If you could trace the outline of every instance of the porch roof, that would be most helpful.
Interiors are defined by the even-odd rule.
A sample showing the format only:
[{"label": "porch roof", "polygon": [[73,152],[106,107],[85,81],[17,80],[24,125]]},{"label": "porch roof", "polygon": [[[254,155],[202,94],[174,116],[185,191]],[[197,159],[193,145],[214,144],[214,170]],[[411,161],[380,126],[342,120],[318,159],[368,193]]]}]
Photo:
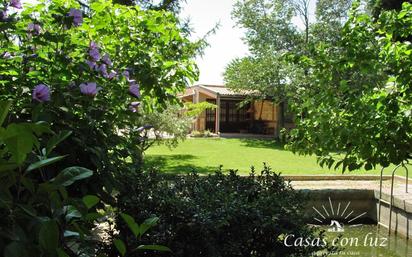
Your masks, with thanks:
[{"label": "porch roof", "polygon": [[194,93],[194,89],[199,89],[199,91],[205,91],[210,94],[208,95],[212,95],[217,98],[217,95],[224,96],[237,97],[241,97],[252,94],[254,92],[250,91],[246,91],[236,92],[230,89],[223,85],[212,85],[198,84],[200,85],[195,85],[187,89],[184,95],[185,96],[193,95]]}]

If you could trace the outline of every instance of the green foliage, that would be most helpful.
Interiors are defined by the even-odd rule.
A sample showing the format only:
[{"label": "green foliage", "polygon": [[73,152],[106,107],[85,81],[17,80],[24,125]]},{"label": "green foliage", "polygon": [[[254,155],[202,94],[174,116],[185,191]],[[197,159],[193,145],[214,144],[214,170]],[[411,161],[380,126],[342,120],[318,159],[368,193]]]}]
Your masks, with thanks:
[{"label": "green foliage", "polygon": [[278,54],[269,54],[257,57],[246,57],[232,60],[227,66],[224,74],[226,85],[230,88],[237,92],[243,92],[248,91],[252,92],[248,96],[249,100],[256,99],[271,99],[278,103],[286,100],[286,93],[287,82],[284,78],[285,73],[287,72],[288,66],[283,60],[282,56]]},{"label": "green foliage", "polygon": [[[343,36],[338,45],[317,44],[312,48],[313,54],[302,58],[300,64],[308,71],[304,85],[300,85],[302,103],[295,106],[297,113],[304,113],[304,118],[299,120],[297,128],[292,134],[290,149],[305,154],[315,154],[321,157],[319,164],[338,167],[342,165],[344,169],[354,170],[363,166],[368,170],[378,164],[385,167],[391,164],[398,164],[411,158],[412,140],[412,105],[411,96],[412,90],[411,77],[412,65],[411,58],[412,50],[410,42],[404,39],[411,37],[412,15],[412,5],[405,2],[401,11],[384,11],[376,22],[368,15],[362,12],[358,4],[354,6],[352,13],[342,32]],[[343,159],[333,154],[337,151],[345,155]]]},{"label": "green foliage", "polygon": [[232,15],[238,25],[246,30],[245,40],[248,45],[251,52],[259,55],[266,52],[277,52],[286,49],[290,49],[296,47],[296,41],[302,40],[296,28],[291,21],[294,15],[295,10],[293,1],[273,0],[253,0],[251,1],[238,1],[235,3]]},{"label": "green foliage", "polygon": [[371,10],[372,13],[375,18],[378,18],[381,13],[382,12],[386,10],[396,10],[398,11],[402,9],[402,3],[405,2],[410,2],[407,0],[369,0],[368,2],[369,6],[368,6]]},{"label": "green foliage", "polygon": [[[20,5],[18,0],[13,4],[5,0],[0,2],[0,124],[8,124],[0,129],[0,211],[2,218],[0,236],[0,251],[6,256],[97,256],[100,249],[90,232],[95,219],[102,217],[103,210],[95,212],[99,203],[109,210],[115,184],[114,173],[119,169],[125,172],[136,169],[141,155],[138,105],[144,106],[146,112],[156,111],[160,112],[169,105],[178,103],[177,94],[197,78],[198,71],[193,59],[204,41],[192,42],[188,39],[189,31],[180,24],[176,14],[161,10],[144,10],[137,6],[128,7],[107,1],[44,0],[27,6],[21,11],[14,11]],[[5,110],[9,107],[12,115],[7,119]],[[116,244],[121,250],[121,244]]]},{"label": "green foliage", "polygon": [[[54,134],[45,123],[8,123],[0,129],[0,214],[2,218],[0,225],[0,252],[2,256],[8,257],[45,256],[49,257],[58,256],[78,255],[87,256],[89,250],[96,248],[96,243],[89,239],[91,235],[89,228],[90,224],[93,220],[88,220],[90,204],[84,203],[73,197],[68,192],[68,187],[77,181],[87,179],[93,175],[92,171],[84,168],[76,167],[67,168],[57,174],[52,164],[62,160],[65,156],[56,156],[51,152],[46,150],[46,145],[54,145],[59,134]],[[1,116],[6,117],[8,109],[1,109]],[[0,100],[0,107],[9,105]],[[88,198],[95,198],[95,196],[88,196]]]},{"label": "green foliage", "polygon": [[184,109],[179,105],[167,105],[167,108],[158,109],[151,111],[141,111],[138,122],[142,125],[136,131],[138,140],[135,147],[139,148],[134,154],[134,159],[131,161],[142,165],[145,151],[155,144],[159,145],[163,144],[169,147],[169,148],[176,147],[179,142],[185,140],[192,124],[192,117],[188,116]]},{"label": "green foliage", "polygon": [[[150,229],[157,224],[160,218],[152,217],[147,219],[140,225],[135,222],[134,218],[129,215],[124,213],[120,213],[120,216],[125,224],[126,224],[136,239],[141,240],[142,236]],[[141,251],[146,250],[164,252],[169,252],[171,251],[168,247],[160,245],[139,245],[139,246],[132,248],[128,256],[136,251]],[[114,244],[118,252],[124,257],[127,251],[126,244],[122,240],[117,238],[118,239],[114,239]]]},{"label": "green foliage", "polygon": [[[142,154],[154,144],[166,144],[169,148],[177,146],[178,142],[186,139],[194,120],[198,115],[207,109],[216,108],[216,105],[207,102],[197,103],[198,104],[189,103],[185,103],[183,107],[179,105],[168,105],[163,109],[158,109],[151,111],[146,111],[144,110],[140,112],[139,123],[142,129],[150,124],[149,129],[144,129],[142,133],[140,133],[140,140],[138,145],[139,149]],[[143,155],[140,159],[143,160]]]},{"label": "green foliage", "polygon": [[[299,76],[299,72],[290,59],[288,53],[292,53],[296,55],[307,54],[307,47],[309,42],[336,42],[340,37],[340,31],[346,18],[352,0],[316,1],[316,21],[310,24],[309,19],[308,0],[290,0],[286,1],[272,0],[255,0],[253,1],[237,1],[234,7],[233,16],[239,26],[246,30],[245,43],[249,46],[250,56],[232,60],[225,70],[224,77],[226,85],[236,91],[248,90],[254,92],[252,98],[265,99],[273,99],[274,102],[295,101],[295,96],[288,95],[288,92],[295,92],[295,88],[291,82]],[[294,15],[302,20],[304,24],[304,30],[299,30],[292,21]]]},{"label": "green foliage", "polygon": [[[142,242],[149,241],[168,246],[172,251],[167,256],[272,256],[308,256],[320,248],[311,248],[287,247],[283,244],[282,235],[291,234],[298,236],[314,236],[317,232],[306,225],[307,219],[303,214],[304,206],[304,195],[297,192],[277,174],[274,173],[266,166],[260,175],[252,173],[250,177],[241,177],[233,171],[228,175],[223,175],[220,171],[213,175],[203,176],[192,174],[185,176],[168,176],[161,173],[147,172],[128,174],[121,178],[123,185],[118,198],[118,208],[122,211],[134,214],[137,221],[142,221],[154,215],[161,217],[158,225],[151,230],[146,236],[141,238]],[[136,232],[130,233],[119,218],[120,237],[131,247],[137,244],[134,239]],[[142,252],[143,256],[166,256],[156,252]],[[123,219],[130,225],[134,220],[123,215]],[[138,226],[132,225],[137,228],[131,230],[139,231]],[[140,194],[143,190],[148,194]],[[132,254],[129,256],[141,256]]]},{"label": "green foliage", "polygon": [[236,91],[249,91],[253,92],[252,98],[265,99],[272,99],[278,103],[285,100],[285,79],[288,66],[282,57],[285,52],[301,48],[304,41],[302,35],[292,22],[296,10],[294,1],[266,0],[255,0],[253,1],[237,1],[232,14],[238,25],[246,30],[245,43],[249,46],[250,56],[232,60],[225,70],[224,77],[226,85]]},{"label": "green foliage", "polygon": [[353,0],[319,0],[316,4],[316,8],[315,12],[316,16],[316,21],[310,27],[311,41],[322,42],[326,42],[332,44],[336,44],[341,38],[342,28],[348,18],[349,11],[351,7]]},{"label": "green foliage", "polygon": [[[294,56],[309,55],[308,45],[312,42],[336,42],[340,37],[340,31],[346,18],[351,0],[316,1],[316,21],[310,23],[309,0],[255,0],[253,1],[237,1],[234,7],[233,16],[237,23],[246,30],[245,43],[249,46],[250,56],[232,60],[225,69],[224,78],[226,85],[235,91],[247,91],[252,92],[247,100],[260,99],[269,99],[278,104],[280,108],[279,120],[275,134],[280,135],[280,129],[284,127],[287,103],[299,102],[299,92],[296,86],[296,79],[303,84],[305,80],[305,70],[300,66],[295,64],[295,60],[289,56],[292,52]],[[292,18],[300,18],[305,28],[299,30]]]},{"label": "green foliage", "polygon": [[[353,170],[363,167],[369,170],[379,164],[385,167],[391,164],[398,164],[411,158],[411,136],[410,65],[410,41],[412,37],[410,27],[410,4],[404,3],[402,8],[388,8],[396,10],[385,11],[375,20],[368,14],[369,10],[361,1],[355,2],[352,13],[348,20],[346,13],[352,1],[338,0],[334,1],[318,1],[316,8],[316,22],[309,26],[308,36],[303,42],[297,37],[287,37],[295,41],[282,40],[292,31],[283,28],[292,28],[287,9],[296,8],[289,0],[283,6],[277,1],[239,1],[235,7],[235,18],[247,29],[246,40],[252,50],[252,56],[233,61],[226,69],[225,79],[229,86],[239,90],[256,90],[260,96],[269,97],[277,101],[286,99],[298,115],[298,128],[292,132],[289,148],[303,154],[314,154],[320,157],[320,164],[325,166]],[[304,1],[297,1],[304,5],[297,10],[305,19]],[[256,21],[251,20],[256,13]]]},{"label": "green foliage", "polygon": [[184,103],[185,114],[190,117],[195,118],[205,111],[206,110],[210,110],[215,109],[218,107],[214,104],[210,103],[206,101],[202,102],[196,103],[186,102],[188,103]]},{"label": "green foliage", "polygon": [[[83,8],[77,0],[55,0],[40,2],[27,7],[20,13],[8,13],[10,19],[0,25],[0,54],[10,56],[0,59],[0,99],[11,99],[14,103],[12,109],[13,117],[20,121],[47,121],[54,131],[61,131],[60,139],[67,139],[61,142],[55,138],[46,148],[46,152],[53,150],[61,155],[68,155],[61,163],[62,167],[81,165],[94,171],[99,175],[92,178],[92,183],[80,185],[81,190],[92,192],[105,201],[113,200],[110,195],[115,183],[113,171],[120,169],[124,170],[138,168],[142,153],[140,145],[141,138],[136,132],[141,118],[139,112],[161,114],[167,106],[178,104],[177,94],[196,79],[198,73],[194,58],[203,42],[190,42],[187,30],[181,27],[175,14],[161,10],[144,10],[137,6],[126,6],[114,4],[110,1],[97,1],[83,2],[90,8]],[[51,90],[50,100],[37,100],[33,97],[35,86],[41,84],[47,86]],[[90,94],[81,91],[80,84],[95,82],[98,88]],[[83,17],[81,24],[76,24],[74,18],[69,15],[73,8],[79,11]],[[27,134],[18,139],[21,148],[30,150],[30,146],[25,143],[31,135]],[[131,95],[129,87],[133,85],[138,86],[141,96]],[[100,59],[94,61],[91,52],[93,47],[99,51]],[[39,26],[39,31],[28,29],[34,24]],[[110,59],[110,63],[104,60],[104,55]],[[66,131],[72,131],[72,135],[68,135]],[[135,108],[140,101],[141,107]],[[6,3],[1,2],[1,9]],[[23,154],[17,158],[25,158]],[[125,160],[133,160],[131,164]],[[183,131],[182,125],[178,128]]]},{"label": "green foliage", "polygon": [[149,0],[117,0],[113,1],[113,2],[126,5],[136,5],[140,6],[144,9],[159,10],[164,10],[171,11],[176,13],[180,13],[179,12],[181,8],[182,0],[163,0],[159,1]]}]

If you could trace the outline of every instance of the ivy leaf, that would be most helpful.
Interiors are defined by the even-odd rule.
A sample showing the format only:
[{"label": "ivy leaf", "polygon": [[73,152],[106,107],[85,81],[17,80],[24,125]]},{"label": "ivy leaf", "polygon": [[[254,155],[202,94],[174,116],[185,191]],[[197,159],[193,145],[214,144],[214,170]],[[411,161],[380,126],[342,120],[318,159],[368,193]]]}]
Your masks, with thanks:
[{"label": "ivy leaf", "polygon": [[68,186],[72,185],[76,181],[85,179],[93,175],[93,171],[90,170],[82,167],[73,166],[75,167],[70,167],[65,169],[56,176],[52,181],[54,184],[64,186]]}]

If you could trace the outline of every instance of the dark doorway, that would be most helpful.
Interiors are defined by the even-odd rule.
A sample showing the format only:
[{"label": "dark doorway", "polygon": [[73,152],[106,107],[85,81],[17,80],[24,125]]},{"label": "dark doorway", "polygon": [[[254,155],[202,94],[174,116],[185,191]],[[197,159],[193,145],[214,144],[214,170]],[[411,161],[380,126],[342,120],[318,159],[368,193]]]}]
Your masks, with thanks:
[{"label": "dark doorway", "polygon": [[245,131],[246,133],[249,129],[250,119],[250,114],[248,111],[250,107],[250,104],[241,105],[241,100],[221,100],[220,109],[220,132],[227,133],[237,133]]},{"label": "dark doorway", "polygon": [[[214,133],[216,133],[216,109],[206,109],[206,120],[205,129],[210,131]],[[212,99],[207,99],[207,102],[214,104],[216,104],[216,100]]]}]

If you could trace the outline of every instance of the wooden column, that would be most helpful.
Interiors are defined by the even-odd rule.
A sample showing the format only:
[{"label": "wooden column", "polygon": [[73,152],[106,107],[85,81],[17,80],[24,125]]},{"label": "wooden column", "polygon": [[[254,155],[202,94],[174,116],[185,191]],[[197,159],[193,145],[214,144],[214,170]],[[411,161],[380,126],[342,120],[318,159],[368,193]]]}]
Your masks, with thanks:
[{"label": "wooden column", "polygon": [[[195,104],[199,103],[199,91],[195,88],[194,87],[193,103]],[[195,130],[199,131],[200,129],[199,121],[199,117],[196,118],[195,126]]]},{"label": "wooden column", "polygon": [[215,113],[216,114],[215,123],[215,133],[219,134],[220,132],[220,96],[221,95],[217,94],[216,99],[216,107],[217,105]]}]

